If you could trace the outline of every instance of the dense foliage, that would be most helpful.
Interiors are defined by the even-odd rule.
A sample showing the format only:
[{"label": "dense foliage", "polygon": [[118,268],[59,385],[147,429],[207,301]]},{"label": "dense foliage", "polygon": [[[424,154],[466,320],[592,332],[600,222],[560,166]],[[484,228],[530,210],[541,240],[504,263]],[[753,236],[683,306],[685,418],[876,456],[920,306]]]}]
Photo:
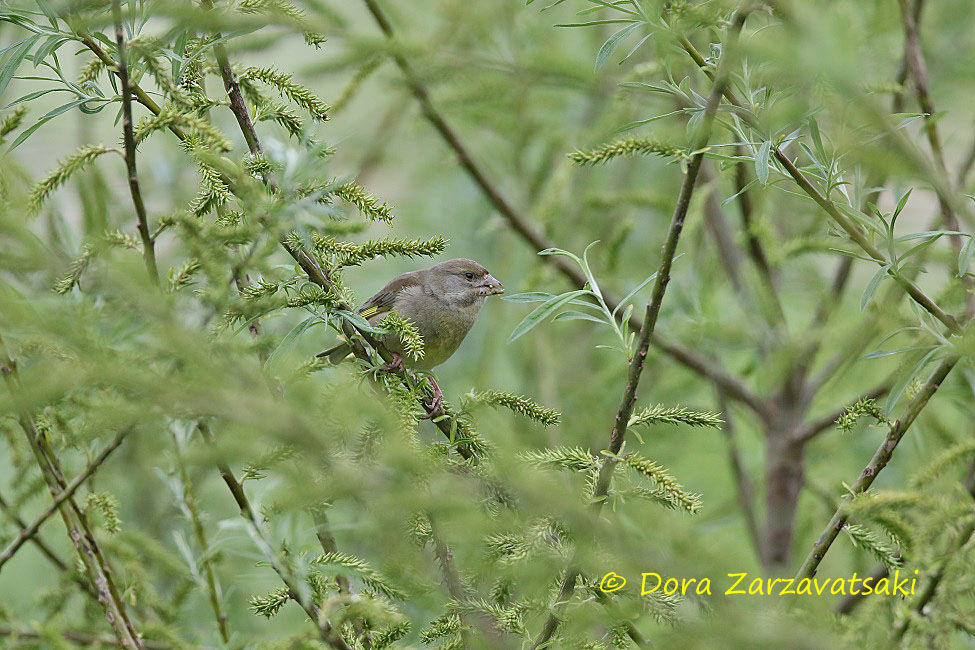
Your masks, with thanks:
[{"label": "dense foliage", "polygon": [[[754,2],[740,0],[356,1],[17,0],[0,5],[0,518],[0,639],[14,647],[234,648],[535,647],[972,647],[975,641],[975,454],[971,316],[975,315],[970,64],[975,48],[965,0]],[[508,296],[490,300],[460,351],[437,371],[446,413],[430,407],[434,383],[408,366],[425,348],[416,325],[394,313],[371,325],[354,308],[395,274],[448,257],[475,257],[505,284]],[[354,359],[337,366],[316,355],[341,337],[352,343]],[[389,332],[403,339],[407,369],[395,366],[381,340]]]}]

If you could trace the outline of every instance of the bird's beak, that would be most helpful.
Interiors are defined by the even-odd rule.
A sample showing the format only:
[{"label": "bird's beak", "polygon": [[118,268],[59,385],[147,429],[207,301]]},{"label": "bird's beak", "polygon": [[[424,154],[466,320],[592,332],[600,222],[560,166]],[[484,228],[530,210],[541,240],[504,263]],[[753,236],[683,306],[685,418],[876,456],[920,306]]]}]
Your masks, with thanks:
[{"label": "bird's beak", "polygon": [[504,290],[503,285],[495,278],[491,274],[487,274],[479,283],[475,285],[481,295],[485,296],[503,294]]}]

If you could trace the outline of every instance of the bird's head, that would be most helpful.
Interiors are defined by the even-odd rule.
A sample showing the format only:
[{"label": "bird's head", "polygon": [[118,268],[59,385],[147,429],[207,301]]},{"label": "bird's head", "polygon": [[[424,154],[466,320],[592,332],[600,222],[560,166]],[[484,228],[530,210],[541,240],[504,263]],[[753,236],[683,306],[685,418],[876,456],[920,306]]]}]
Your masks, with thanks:
[{"label": "bird's head", "polygon": [[504,292],[503,285],[495,278],[481,264],[469,259],[460,258],[445,261],[429,269],[435,280],[443,289],[449,301],[465,302],[472,298],[483,298],[487,296],[500,294]]}]

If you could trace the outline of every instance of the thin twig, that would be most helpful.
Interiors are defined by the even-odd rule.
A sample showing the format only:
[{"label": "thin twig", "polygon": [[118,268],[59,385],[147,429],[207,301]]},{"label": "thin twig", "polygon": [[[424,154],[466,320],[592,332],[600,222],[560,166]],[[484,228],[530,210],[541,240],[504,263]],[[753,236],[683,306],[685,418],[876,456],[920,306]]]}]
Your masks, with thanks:
[{"label": "thin twig", "polygon": [[139,182],[136,159],[136,147],[133,127],[132,104],[132,91],[126,58],[126,47],[121,12],[120,0],[112,0],[112,12],[115,25],[116,39],[119,59],[117,69],[122,91],[122,121],[125,156],[129,187],[138,222],[138,231],[142,240],[145,265],[152,281],[157,285],[159,280],[155,254],[155,242],[149,230],[148,220]]},{"label": "thin twig", "polygon": [[[645,364],[650,344],[667,286],[670,280],[670,270],[701,166],[704,152],[711,135],[713,118],[721,99],[726,77],[723,72],[717,76],[707,104],[702,131],[694,147],[695,154],[690,159],[678,196],[669,228],[663,244],[660,262],[638,339],[637,349],[630,362],[626,386],[614,420],[607,452],[598,474],[593,496],[593,513],[598,514],[607,497],[613,472],[625,440],[625,434],[636,400],[636,393]],[[533,649],[547,644],[555,633],[560,622],[559,612],[572,596],[580,571],[576,566],[570,566],[562,582],[556,602],[539,635],[533,643]],[[733,33],[737,33],[744,21],[745,15],[741,13],[736,21]]]},{"label": "thin twig", "polygon": [[[57,631],[56,634],[67,640],[84,646],[105,647],[116,645],[116,639],[108,636],[98,636],[82,632],[67,630],[69,631]],[[0,626],[0,636],[14,640],[20,639],[45,640],[51,638],[46,634],[30,629],[21,629],[5,626]],[[168,642],[147,640],[142,640],[143,646],[146,650],[171,650],[172,644]]]},{"label": "thin twig", "polygon": [[[433,542],[435,555],[443,573],[445,586],[450,597],[455,601],[460,603],[467,599],[467,592],[461,580],[460,575],[455,565],[452,551],[446,544],[432,515],[427,512],[427,518],[430,523],[431,531],[431,537]],[[462,615],[458,615],[460,619],[460,632],[462,648],[472,648],[472,642],[469,626]]]},{"label": "thin twig", "polygon": [[727,399],[722,393],[718,392],[718,402],[724,425],[722,429],[726,439],[728,456],[735,485],[737,498],[744,517],[747,531],[757,558],[764,563],[764,552],[759,524],[754,505],[754,486],[745,469],[737,439],[737,430]]},{"label": "thin twig", "polygon": [[[800,444],[805,444],[822,432],[834,426],[836,422],[849,408],[853,404],[859,400],[855,400],[845,406],[816,420],[807,423],[800,429],[793,434],[793,441]],[[878,399],[886,394],[890,391],[892,384],[888,381],[885,382],[863,395],[858,399]]]},{"label": "thin twig", "polygon": [[[351,650],[350,646],[322,615],[318,607],[305,596],[307,590],[301,589],[289,570],[282,562],[265,537],[258,518],[251,505],[242,485],[225,462],[221,461],[217,464],[222,478],[229,489],[239,509],[240,514],[248,526],[253,538],[272,567],[289,590],[289,596],[300,605],[318,629],[321,640],[331,646],[340,650]],[[211,445],[216,444],[209,426],[201,421],[197,426],[204,439]]]},{"label": "thin twig", "polygon": [[914,421],[958,361],[957,357],[951,357],[942,361],[908,406],[904,414],[891,427],[882,443],[850,489],[850,494],[843,496],[843,504],[837,509],[829,523],[809,553],[796,575],[796,580],[813,577],[821,561],[846,523],[847,518],[843,506],[847,502],[855,495],[861,494],[869,488],[878,475],[889,462],[896,447]]},{"label": "thin twig", "polygon": [[[123,600],[112,576],[111,568],[102,553],[87,522],[84,512],[70,496],[59,502],[58,508],[66,527],[69,536],[85,569],[88,578],[94,588],[107,620],[116,636],[118,644],[127,650],[140,650],[144,648],[141,638],[129,617]],[[28,412],[19,413],[19,421],[53,499],[57,501],[59,495],[69,487],[56,456],[45,434],[39,430]],[[0,336],[0,372],[12,393],[18,393],[21,387],[16,365]]]},{"label": "thin twig", "polygon": [[[63,572],[70,568],[66,564],[36,533],[30,536],[30,540],[53,565]],[[23,531],[28,528],[28,524],[15,512],[11,506],[1,494],[0,496],[0,507],[7,515],[14,524]],[[86,588],[91,587],[87,583],[83,583]]]},{"label": "thin twig", "polygon": [[220,596],[221,592],[213,567],[213,559],[203,523],[200,516],[192,483],[183,458],[179,440],[173,432],[174,452],[182,488],[182,499],[190,518],[201,553],[201,559],[204,571],[209,599],[223,644],[229,643],[229,633],[227,623],[227,616],[223,609]]},{"label": "thin twig", "polygon": [[14,556],[21,546],[29,540],[33,539],[43,524],[56,513],[64,501],[72,497],[76,490],[96,472],[108,457],[122,442],[132,429],[125,429],[116,436],[87,466],[84,471],[79,474],[62,490],[54,498],[48,508],[34,519],[30,525],[24,526],[18,535],[0,555],[0,570],[8,560]]},{"label": "thin twig", "polygon": [[[866,254],[883,267],[890,264],[885,255],[869,241],[861,229],[848,217],[841,212],[830,199],[824,196],[815,186],[778,147],[773,147],[771,153],[802,190],[833,219]],[[960,327],[956,318],[943,310],[912,281],[897,273],[890,276],[922,307],[954,333],[960,332]],[[743,103],[731,88],[725,87],[724,95],[732,106],[743,110],[739,113],[751,126],[756,126],[756,118],[745,110]],[[679,42],[708,76],[713,78],[714,73],[709,70],[706,61],[689,40],[682,37]]]},{"label": "thin twig", "polygon": [[[926,125],[924,129],[938,170],[948,179],[946,163],[937,124],[934,105],[929,93],[929,85],[926,62],[921,50],[916,17],[922,0],[914,0],[914,7],[910,6],[910,0],[898,0],[905,33],[905,51],[907,67],[914,84],[917,99],[923,113]],[[950,205],[939,195],[940,206],[946,227],[951,230],[958,230],[958,220]],[[950,237],[957,256],[961,245],[959,237]]]}]

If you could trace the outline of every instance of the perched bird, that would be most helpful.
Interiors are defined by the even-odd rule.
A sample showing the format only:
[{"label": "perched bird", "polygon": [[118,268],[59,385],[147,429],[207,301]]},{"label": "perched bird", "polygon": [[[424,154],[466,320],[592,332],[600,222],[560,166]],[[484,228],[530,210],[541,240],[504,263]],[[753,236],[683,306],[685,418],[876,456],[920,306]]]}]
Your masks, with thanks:
[{"label": "perched bird", "polygon": [[[424,354],[419,360],[408,359],[407,364],[410,368],[427,371],[446,361],[457,349],[473,325],[486,297],[503,293],[503,285],[481,265],[473,260],[460,258],[446,261],[429,268],[402,274],[391,281],[359,308],[358,313],[375,326],[390,312],[394,311],[413,322],[423,338]],[[401,368],[405,354],[401,341],[395,333],[383,335],[382,342],[394,355],[388,369]],[[331,362],[339,363],[352,351],[347,341],[343,342],[317,355],[328,357]],[[442,411],[443,394],[435,380],[431,377],[434,393],[431,412]]]}]

